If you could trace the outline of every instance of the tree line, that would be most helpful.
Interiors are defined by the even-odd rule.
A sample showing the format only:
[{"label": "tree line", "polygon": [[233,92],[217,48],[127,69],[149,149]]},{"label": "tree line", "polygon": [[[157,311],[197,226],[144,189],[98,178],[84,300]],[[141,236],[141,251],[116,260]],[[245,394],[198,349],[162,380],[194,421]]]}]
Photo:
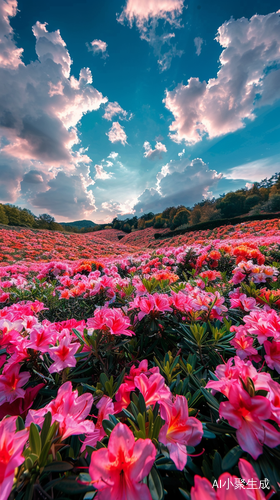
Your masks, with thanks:
[{"label": "tree line", "polygon": [[123,220],[116,218],[112,220],[112,227],[126,232],[144,229],[147,227],[177,229],[182,227],[189,227],[204,222],[243,215],[258,215],[262,213],[271,213],[280,211],[280,173],[276,173],[269,179],[265,179],[258,183],[256,181],[249,189],[245,188],[239,189],[235,191],[220,195],[218,199],[207,199],[197,203],[191,208],[187,206],[181,205],[177,207],[168,207],[162,213],[156,214],[150,212],[138,218],[134,217]]},{"label": "tree line", "polygon": [[48,214],[43,214],[36,216],[28,209],[9,204],[0,204],[0,224],[6,224],[12,226],[22,226],[37,229],[44,229],[80,233],[93,232],[111,228],[123,231],[129,233],[132,231],[141,230],[149,227],[158,228],[169,228],[172,230],[189,227],[199,223],[234,217],[242,215],[258,215],[264,213],[271,213],[280,211],[280,173],[275,173],[271,178],[262,180],[260,183],[255,182],[249,189],[245,188],[223,194],[217,199],[207,199],[197,203],[192,207],[188,207],[186,198],[186,205],[180,205],[176,207],[168,207],[163,212],[156,214],[150,212],[139,217],[135,216],[121,220],[116,217],[110,224],[99,224],[92,227],[78,227],[67,225],[62,225],[56,222],[54,218]]}]

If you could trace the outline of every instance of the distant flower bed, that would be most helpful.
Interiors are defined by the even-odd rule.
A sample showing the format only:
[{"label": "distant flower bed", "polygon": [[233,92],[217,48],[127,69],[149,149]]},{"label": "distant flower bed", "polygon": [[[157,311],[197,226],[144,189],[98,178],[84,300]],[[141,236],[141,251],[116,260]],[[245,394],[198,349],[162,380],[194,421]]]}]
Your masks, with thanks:
[{"label": "distant flower bed", "polygon": [[216,230],[184,235],[174,240],[152,241],[152,229],[140,231],[143,247],[135,244],[136,232],[128,235],[119,243],[108,229],[107,241],[94,233],[79,235],[4,231],[0,232],[2,260],[0,272],[0,500],[54,499],[71,498],[79,500],[104,499],[160,500],[165,496],[193,500],[204,500],[230,498],[234,500],[271,498],[280,487],[280,233],[274,220],[237,226],[225,226]]}]

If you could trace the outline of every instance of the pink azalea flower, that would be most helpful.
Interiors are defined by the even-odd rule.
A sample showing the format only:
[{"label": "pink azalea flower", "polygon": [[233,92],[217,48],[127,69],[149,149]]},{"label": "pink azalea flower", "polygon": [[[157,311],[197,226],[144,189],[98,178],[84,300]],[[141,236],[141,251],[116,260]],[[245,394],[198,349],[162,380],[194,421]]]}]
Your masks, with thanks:
[{"label": "pink azalea flower", "polygon": [[156,449],[150,439],[138,439],[136,442],[132,432],[125,424],[118,423],[113,430],[109,439],[108,448],[102,448],[92,453],[89,473],[93,482],[94,486],[98,491],[98,496],[99,500],[106,500],[112,498],[115,500],[122,500],[126,499],[133,500],[153,500],[147,485],[141,482],[149,473],[155,460],[156,453]]},{"label": "pink azalea flower", "polygon": [[133,331],[126,329],[130,326],[130,321],[128,317],[124,315],[121,309],[114,308],[110,309],[106,307],[100,309],[96,309],[94,313],[94,318],[89,318],[87,322],[87,327],[102,330],[111,334],[112,335],[125,335],[129,336],[136,335]]},{"label": "pink azalea flower", "polygon": [[148,370],[148,360],[142,360],[138,367],[132,366],[129,375],[124,377],[124,381],[119,388],[115,396],[116,401],[115,406],[115,411],[120,412],[123,408],[127,408],[130,403],[130,393],[135,390],[135,384],[134,379],[142,373],[144,373],[148,377],[154,373],[159,373],[159,367],[154,367]]},{"label": "pink azalea flower", "polygon": [[275,381],[271,380],[269,386],[270,386],[270,390],[268,394],[267,393],[267,398],[270,400],[272,413],[270,418],[276,421],[280,426],[280,385]]},{"label": "pink azalea flower", "polygon": [[260,481],[252,465],[244,459],[240,459],[238,464],[241,476],[247,483],[250,481],[254,481],[255,488],[253,489],[251,485],[246,486],[241,482],[240,478],[233,476],[226,472],[221,475],[216,482],[217,490],[214,489],[213,486],[208,479],[195,475],[194,480],[195,485],[191,490],[191,500],[265,500],[265,493],[261,490]]},{"label": "pink azalea flower", "polygon": [[142,374],[134,378],[135,385],[143,395],[147,407],[148,406],[153,405],[157,402],[161,402],[162,400],[167,401],[171,401],[171,393],[169,388],[165,385],[165,381],[164,377],[157,373],[152,374],[149,378],[144,374]]},{"label": "pink azalea flower", "polygon": [[175,402],[166,404],[162,402],[161,406],[160,415],[165,420],[165,424],[161,429],[159,435],[159,441],[167,446],[171,458],[179,470],[183,470],[187,461],[187,446],[196,446],[201,441],[203,434],[203,430],[202,423],[194,417],[189,417],[188,412],[188,404],[187,399],[183,396],[176,395]]},{"label": "pink azalea flower", "polygon": [[274,369],[280,374],[280,340],[276,341],[271,341],[273,342],[265,341],[264,344],[263,343],[266,353],[264,357],[266,362],[269,367],[269,368]]},{"label": "pink azalea flower", "polygon": [[96,406],[99,410],[96,424],[93,433],[87,434],[83,444],[81,448],[81,453],[85,450],[87,445],[95,448],[97,442],[103,439],[106,434],[103,428],[102,423],[103,419],[108,419],[110,414],[112,415],[115,413],[114,406],[111,398],[105,395],[99,401]]},{"label": "pink azalea flower", "polygon": [[15,469],[23,463],[25,459],[22,455],[23,449],[28,437],[28,430],[25,429],[19,432],[16,432],[16,421],[17,417],[13,416],[5,419],[0,422],[0,500],[7,500],[12,489]]},{"label": "pink azalea flower", "polygon": [[67,367],[76,367],[76,360],[74,356],[78,349],[79,349],[80,345],[79,343],[71,343],[71,338],[69,334],[67,329],[67,334],[61,339],[59,345],[51,348],[49,348],[49,353],[51,358],[55,361],[49,368],[49,372],[52,373],[61,371]]},{"label": "pink azalea flower", "polygon": [[242,489],[234,489],[234,485],[230,490],[226,488],[228,484],[233,486],[238,479],[237,476],[231,476],[229,473],[225,472],[219,478],[217,482],[219,487],[221,484],[221,488],[216,491],[211,483],[208,479],[195,475],[194,480],[194,487],[191,488],[191,500],[248,500],[247,493]]},{"label": "pink azalea flower", "polygon": [[[242,360],[252,355],[257,355],[258,353],[257,348],[256,350],[253,346],[254,338],[251,337],[247,335],[244,331],[240,330],[236,332],[235,338],[230,341],[230,343],[236,350],[236,355],[240,357]],[[232,329],[236,327],[231,327],[230,331],[235,331]]]},{"label": "pink azalea flower", "polygon": [[271,414],[271,406],[270,402],[266,397],[260,396],[251,397],[239,384],[235,383],[231,387],[228,397],[229,401],[221,402],[219,410],[220,416],[225,418],[231,426],[237,429],[236,434],[238,442],[243,450],[248,452],[256,460],[263,451],[263,443],[272,448],[280,445],[280,433],[272,425],[264,421],[270,418]]},{"label": "pink azalea flower", "polygon": [[30,333],[30,341],[28,344],[28,348],[33,349],[42,353],[48,352],[49,350],[49,345],[53,343],[52,340],[53,342],[54,331],[49,328],[50,327],[39,325],[39,324],[32,328],[32,329]]},{"label": "pink azalea flower", "polygon": [[271,376],[265,372],[258,372],[254,367],[250,361],[243,361],[237,356],[228,360],[226,364],[218,365],[214,373],[219,380],[217,381],[212,380],[207,383],[205,387],[210,388],[223,393],[227,398],[233,382],[237,382],[242,387],[240,380],[241,377],[245,382],[250,377],[254,384],[256,390],[270,390],[270,386]]},{"label": "pink azalea flower", "polygon": [[6,365],[3,370],[2,375],[0,375],[0,393],[1,391],[0,400],[0,405],[6,402],[11,403],[18,398],[23,398],[25,394],[25,390],[21,388],[28,382],[30,376],[29,372],[23,372],[19,373],[20,368],[20,364],[15,364],[11,365]]},{"label": "pink azalea flower", "polygon": [[41,427],[43,423],[45,414],[50,411],[52,415],[52,424],[56,421],[59,422],[59,434],[63,440],[72,435],[86,434],[94,431],[95,429],[94,423],[88,420],[85,420],[89,414],[93,403],[93,395],[86,393],[78,397],[78,391],[76,390],[72,393],[72,386],[71,382],[66,382],[60,387],[56,398],[40,410],[29,410],[26,420],[26,426],[30,426],[31,422],[33,422]]}]

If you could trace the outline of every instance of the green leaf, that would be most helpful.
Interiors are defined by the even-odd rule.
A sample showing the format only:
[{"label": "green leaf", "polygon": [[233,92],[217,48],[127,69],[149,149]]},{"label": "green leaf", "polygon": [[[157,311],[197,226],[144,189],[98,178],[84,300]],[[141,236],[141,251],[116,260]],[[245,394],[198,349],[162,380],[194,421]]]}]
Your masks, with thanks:
[{"label": "green leaf", "polygon": [[89,485],[82,485],[78,483],[76,479],[77,479],[76,476],[69,477],[61,480],[60,481],[60,482],[54,485],[54,489],[60,491],[69,495],[77,495],[84,494],[91,491],[95,491],[94,490],[93,486]]},{"label": "green leaf", "polygon": [[213,397],[211,393],[207,392],[209,391],[201,387],[201,391],[208,403],[217,410],[219,410],[219,406],[220,406],[219,402]]},{"label": "green leaf", "polygon": [[214,456],[213,463],[213,467],[214,473],[217,479],[219,478],[219,477],[222,473],[222,459],[220,453],[217,451],[216,451]]},{"label": "green leaf", "polygon": [[162,500],[164,495],[163,487],[162,484],[161,479],[155,467],[153,466],[148,476],[148,485],[152,498],[152,500]]},{"label": "green leaf", "polygon": [[100,377],[100,381],[103,387],[105,388],[106,381],[107,382],[109,382],[109,380],[106,374],[105,373],[101,373]]},{"label": "green leaf", "polygon": [[25,429],[25,425],[23,420],[22,417],[18,416],[16,422],[16,430],[19,431],[20,431]]},{"label": "green leaf", "polygon": [[41,451],[41,440],[37,426],[32,422],[30,426],[29,439],[29,444],[32,451],[32,452],[38,456],[40,455]]},{"label": "green leaf", "polygon": [[225,456],[222,461],[222,467],[223,471],[226,471],[230,469],[236,465],[239,459],[243,454],[244,452],[240,446],[238,445],[231,449]]},{"label": "green leaf", "polygon": [[41,432],[41,438],[42,446],[43,448],[46,442],[47,436],[49,432],[51,426],[52,416],[51,412],[48,412],[45,416]]},{"label": "green leaf", "polygon": [[258,462],[260,466],[263,473],[264,477],[269,479],[270,485],[274,487],[276,491],[279,491],[277,483],[275,479],[273,471],[266,457],[263,456],[265,455],[261,455],[258,459]]},{"label": "green leaf", "polygon": [[96,491],[92,491],[94,492],[88,492],[84,495],[83,500],[91,500],[96,496],[98,492]]},{"label": "green leaf", "polygon": [[64,472],[69,471],[73,469],[73,465],[71,463],[65,462],[52,462],[52,463],[44,467],[44,472]]},{"label": "green leaf", "polygon": [[181,488],[179,488],[179,490],[181,494],[185,500],[190,500],[190,497],[186,491]]},{"label": "green leaf", "polygon": [[83,338],[82,337],[80,333],[77,329],[73,328],[72,329],[73,333],[77,336],[81,343],[83,344],[85,343]]},{"label": "green leaf", "polygon": [[111,433],[115,426],[115,425],[111,420],[103,419],[102,424],[103,428],[107,435],[108,436],[110,436]]},{"label": "green leaf", "polygon": [[141,392],[140,392],[138,397],[139,399],[139,408],[141,413],[144,414],[146,411],[146,406],[144,398]]}]

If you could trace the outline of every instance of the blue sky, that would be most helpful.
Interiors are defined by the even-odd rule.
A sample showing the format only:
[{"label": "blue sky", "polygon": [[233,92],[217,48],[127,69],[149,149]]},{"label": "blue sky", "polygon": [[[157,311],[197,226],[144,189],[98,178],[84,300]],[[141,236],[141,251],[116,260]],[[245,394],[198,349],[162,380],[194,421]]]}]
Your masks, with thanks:
[{"label": "blue sky", "polygon": [[270,176],[280,170],[280,2],[181,0],[125,0],[121,1],[65,0],[0,0],[0,201],[28,208],[36,214],[49,212],[59,221],[87,218],[97,222],[109,222],[116,216],[123,217],[152,211],[156,213],[169,206],[182,204],[191,206],[205,198],[219,195]]}]

